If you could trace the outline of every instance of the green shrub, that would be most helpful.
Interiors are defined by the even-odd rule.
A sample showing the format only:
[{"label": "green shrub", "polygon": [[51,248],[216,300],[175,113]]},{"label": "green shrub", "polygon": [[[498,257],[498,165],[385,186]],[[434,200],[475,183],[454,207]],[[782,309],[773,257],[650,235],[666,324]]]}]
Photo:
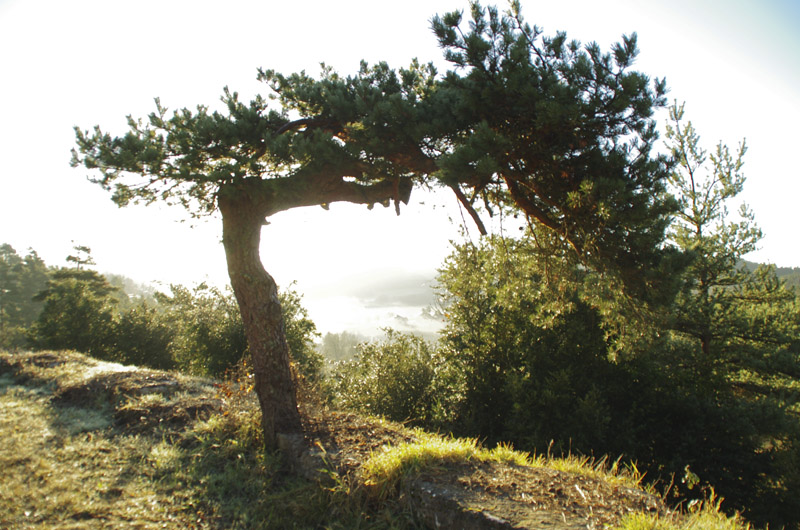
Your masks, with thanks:
[{"label": "green shrub", "polygon": [[53,272],[44,289],[35,298],[44,304],[37,320],[30,328],[29,339],[34,347],[42,349],[72,349],[103,359],[109,359],[112,355],[111,346],[113,341],[114,313],[112,293],[114,289],[102,275],[90,270],[62,268]]},{"label": "green shrub", "polygon": [[338,363],[332,373],[329,387],[334,403],[341,407],[394,420],[428,425],[446,423],[454,401],[459,399],[457,385],[454,385],[453,375],[440,351],[420,337],[387,329],[385,338],[380,341],[359,344],[357,355],[351,360]]},{"label": "green shrub", "polygon": [[[230,289],[222,290],[202,283],[191,289],[180,285],[170,285],[170,295],[157,292],[156,297],[163,317],[152,322],[155,327],[168,326],[173,332],[170,349],[175,363],[180,369],[199,374],[217,376],[236,366],[247,353],[247,340],[237,302]],[[322,357],[313,349],[313,339],[317,334],[315,325],[301,304],[301,296],[289,288],[279,293],[283,314],[287,341],[289,345],[291,358],[304,378],[314,381],[318,378],[322,367]]]},{"label": "green shrub", "polygon": [[239,362],[247,349],[247,344],[243,326],[233,294],[202,283],[191,289],[180,285],[170,285],[170,295],[158,293],[156,298],[168,324],[174,329],[175,335],[171,348],[173,358],[180,369],[192,373],[208,375],[219,375]]},{"label": "green shrub", "polygon": [[290,357],[295,364],[301,377],[309,384],[316,384],[321,376],[324,364],[324,360],[321,354],[315,348],[314,339],[319,336],[314,322],[309,318],[307,310],[302,306],[302,297],[297,292],[290,288],[279,292],[279,297],[283,314],[286,338],[289,347]]},{"label": "green shrub", "polygon": [[169,369],[174,368],[176,364],[171,351],[172,343],[177,334],[177,330],[166,322],[164,316],[157,308],[146,303],[140,303],[121,313],[114,325],[114,360],[127,364],[152,367],[158,369]]}]

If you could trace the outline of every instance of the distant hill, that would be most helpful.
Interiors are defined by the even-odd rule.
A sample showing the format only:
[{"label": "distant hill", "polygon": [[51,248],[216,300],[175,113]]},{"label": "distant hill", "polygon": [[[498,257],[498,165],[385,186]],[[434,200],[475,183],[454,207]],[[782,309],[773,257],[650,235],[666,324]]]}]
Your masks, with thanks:
[{"label": "distant hill", "polygon": [[[781,279],[785,280],[788,286],[793,286],[800,293],[800,267],[776,267],[777,276]],[[755,270],[758,266],[762,264],[745,260],[744,261],[745,266],[750,270]]]}]

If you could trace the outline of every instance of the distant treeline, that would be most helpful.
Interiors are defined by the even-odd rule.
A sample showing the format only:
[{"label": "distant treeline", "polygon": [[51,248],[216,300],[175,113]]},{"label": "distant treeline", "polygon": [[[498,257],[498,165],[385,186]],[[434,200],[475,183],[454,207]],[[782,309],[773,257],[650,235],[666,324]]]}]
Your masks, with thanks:
[{"label": "distant treeline", "polygon": [[[167,292],[160,292],[119,275],[103,275],[91,269],[93,262],[88,247],[75,247],[76,253],[68,257],[69,267],[49,267],[32,249],[23,258],[8,243],[0,247],[0,348],[72,349],[101,359],[163,369],[177,369],[202,375],[220,375],[241,361],[247,350],[247,343],[236,301],[230,291],[202,284],[191,287],[171,285]],[[301,304],[301,296],[290,289],[280,293],[286,326],[287,336],[298,371],[313,377],[322,369],[322,359],[315,349],[316,327]]]}]

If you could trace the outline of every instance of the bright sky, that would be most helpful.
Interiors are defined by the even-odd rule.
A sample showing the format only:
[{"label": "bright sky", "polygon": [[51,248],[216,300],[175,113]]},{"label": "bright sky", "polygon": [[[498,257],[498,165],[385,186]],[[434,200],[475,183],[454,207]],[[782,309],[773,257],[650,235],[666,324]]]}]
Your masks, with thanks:
[{"label": "bright sky", "polygon": [[[192,284],[206,279],[219,285],[227,282],[218,218],[192,224],[182,210],[139,207],[116,208],[105,191],[85,180],[86,171],[68,167],[75,124],[87,129],[98,123],[109,132],[124,133],[126,115],[143,116],[153,110],[156,95],[170,109],[217,103],[225,85],[247,98],[262,89],[255,79],[257,67],[317,73],[321,61],[346,74],[355,72],[361,59],[405,67],[413,57],[445,67],[428,21],[434,14],[467,8],[466,0],[409,0],[394,3],[371,0],[216,1],[196,0],[0,0],[0,243],[8,242],[21,253],[32,247],[51,265],[62,265],[74,242],[91,247],[99,270],[123,274],[138,281]],[[622,35],[637,31],[641,53],[636,67],[651,76],[667,78],[671,98],[686,102],[686,111],[710,151],[720,139],[732,148],[747,137],[745,199],[766,235],[759,251],[748,257],[782,266],[800,266],[797,201],[800,196],[800,166],[795,162],[800,114],[800,4],[794,0],[628,0],[541,2],[522,2],[525,17],[551,34],[559,29],[584,42],[596,40],[606,49]],[[430,197],[418,193],[399,218],[389,209],[333,205],[330,211],[308,208],[275,215],[263,232],[262,259],[281,286],[294,281],[320,330],[371,333],[381,326],[425,330],[432,326],[419,318],[420,307],[430,302],[426,284],[449,251],[449,240],[458,237],[460,217],[452,196]]]}]

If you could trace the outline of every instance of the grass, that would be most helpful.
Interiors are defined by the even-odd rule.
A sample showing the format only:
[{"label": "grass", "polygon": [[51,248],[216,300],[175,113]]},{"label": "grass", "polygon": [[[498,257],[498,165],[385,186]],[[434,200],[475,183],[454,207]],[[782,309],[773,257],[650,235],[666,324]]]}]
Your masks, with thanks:
[{"label": "grass", "polygon": [[79,406],[60,404],[52,399],[59,386],[78,383],[84,366],[26,366],[23,371],[12,374],[0,362],[0,453],[0,468],[4,469],[0,485],[0,528],[46,528],[75,529],[114,528],[214,528],[237,529],[266,528],[415,528],[414,519],[396,505],[372,506],[356,493],[348,481],[331,472],[317,480],[307,480],[287,474],[279,455],[263,450],[257,414],[251,410],[231,410],[176,428],[164,427],[146,430],[118,426],[114,414],[131,410],[141,413],[149,405],[157,408],[187,397],[180,393],[168,397],[158,394],[116,397],[115,401],[102,400],[82,402]]},{"label": "grass", "polygon": [[140,528],[155,528],[166,522],[177,525],[186,525],[191,522],[174,499],[159,494],[157,483],[146,473],[141,473],[141,464],[149,449],[147,441],[139,437],[112,437],[108,430],[109,422],[106,411],[76,410],[53,411],[46,393],[23,387],[5,384],[0,395],[0,405],[4,412],[0,424],[3,442],[0,452],[0,466],[3,470],[3,480],[0,484],[0,528],[34,528],[38,527],[75,528],[86,527],[89,520],[109,526],[126,524]]},{"label": "grass", "polygon": [[[305,480],[286,473],[279,455],[264,450],[256,411],[244,405],[246,400],[228,400],[236,405],[202,419],[177,425],[148,418],[172,406],[196,402],[199,394],[213,387],[205,382],[173,374],[183,385],[173,393],[111,394],[99,398],[61,402],[53,397],[68,386],[78,388],[90,375],[125,369],[116,365],[105,365],[75,354],[57,352],[48,361],[26,362],[24,355],[0,353],[0,469],[0,528],[89,528],[214,528],[237,529],[264,528],[419,528],[419,522],[392,495],[402,478],[467,461],[507,462],[519,465],[548,467],[636,487],[642,478],[635,470],[577,457],[555,459],[518,452],[507,446],[485,449],[473,439],[457,439],[416,431],[417,442],[388,446],[374,452],[362,467],[362,483],[328,469],[318,480]],[[737,517],[727,518],[719,512],[719,503],[713,500],[690,509],[685,517],[659,518],[633,515],[623,521],[622,530],[743,530],[747,528]],[[140,416],[147,429],[118,419]]]},{"label": "grass", "polygon": [[475,460],[482,461],[504,461],[518,463],[523,465],[528,462],[524,454],[506,450],[506,446],[499,446],[494,450],[488,450],[478,445],[476,439],[445,437],[434,435],[419,430],[414,433],[421,440],[389,447],[385,446],[380,452],[373,452],[362,468],[365,480],[369,484],[375,485],[395,483],[404,477],[450,463]]},{"label": "grass", "polygon": [[473,461],[484,462],[501,462],[530,467],[544,467],[599,479],[633,488],[640,487],[642,476],[634,469],[620,469],[617,463],[608,468],[603,460],[598,463],[587,457],[569,456],[561,458],[553,458],[542,456],[532,456],[528,453],[516,451],[509,445],[501,444],[492,449],[483,448],[474,438],[457,438],[435,435],[420,430],[415,433],[418,441],[383,448],[380,452],[374,452],[361,468],[365,482],[382,498],[395,489],[398,483],[405,477],[432,471],[448,464]]},{"label": "grass", "polygon": [[630,514],[621,523],[618,530],[750,530],[751,526],[742,520],[738,515],[728,516],[721,511],[721,499],[713,497],[704,502],[699,502],[689,508],[688,512],[680,517],[672,517],[661,519],[657,517],[644,514]]},{"label": "grass", "polygon": [[[442,436],[416,431],[418,441],[383,447],[379,452],[374,452],[362,467],[365,484],[375,498],[384,499],[396,492],[401,481],[408,477],[436,471],[449,465],[473,461],[510,463],[520,466],[543,467],[585,476],[632,488],[641,488],[643,477],[636,468],[620,468],[617,461],[609,467],[605,460],[595,461],[587,457],[569,456],[561,458],[553,458],[516,451],[509,445],[499,445],[493,449],[484,448],[476,440]],[[712,496],[708,501],[695,503],[686,513],[675,513],[665,517],[654,514],[635,513],[624,518],[618,526],[618,530],[749,530],[750,526],[737,515],[730,517],[721,512],[721,500]]]}]

